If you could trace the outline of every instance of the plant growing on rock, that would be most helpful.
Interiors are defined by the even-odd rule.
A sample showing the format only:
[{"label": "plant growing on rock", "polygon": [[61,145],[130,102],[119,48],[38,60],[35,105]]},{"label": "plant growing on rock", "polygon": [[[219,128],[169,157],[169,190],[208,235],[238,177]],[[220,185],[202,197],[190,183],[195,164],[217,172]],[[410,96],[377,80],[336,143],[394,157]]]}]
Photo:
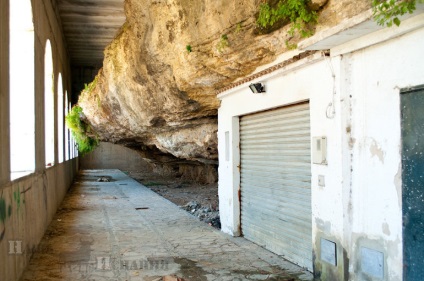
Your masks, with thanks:
[{"label": "plant growing on rock", "polygon": [[397,26],[399,26],[401,22],[399,17],[408,13],[411,14],[416,10],[416,3],[424,3],[424,0],[404,0],[400,1],[394,0],[373,0],[372,3],[374,20],[380,25],[390,27],[394,24]]},{"label": "plant growing on rock", "polygon": [[188,53],[191,53],[192,52],[192,48],[191,45],[186,45],[186,49]]},{"label": "plant growing on rock", "polygon": [[240,33],[242,30],[242,28],[243,30],[242,25],[240,21],[239,23],[237,23],[235,31],[236,34]]},{"label": "plant growing on rock", "polygon": [[292,50],[297,49],[297,44],[289,42],[287,39],[285,42],[286,47],[288,50]]},{"label": "plant growing on rock", "polygon": [[87,123],[82,120],[83,112],[82,108],[76,104],[65,118],[66,124],[70,130],[78,146],[78,150],[81,155],[83,155],[94,150],[98,146],[99,142],[96,137],[89,136],[89,133],[91,133],[91,127]]},{"label": "plant growing on rock", "polygon": [[257,21],[258,26],[264,29],[272,27],[278,22],[291,23],[291,26],[288,32],[292,37],[297,32],[303,37],[310,37],[313,33],[309,26],[309,25],[317,23],[317,13],[308,7],[309,0],[281,0],[277,2],[269,0],[260,4],[259,13]]},{"label": "plant growing on rock", "polygon": [[223,34],[220,39],[220,40],[217,45],[217,48],[218,52],[222,53],[225,48],[229,46],[229,43],[227,34]]},{"label": "plant growing on rock", "polygon": [[96,76],[92,82],[88,84],[84,83],[84,89],[83,91],[88,93],[89,94],[94,90],[97,84],[98,80],[98,76]]}]

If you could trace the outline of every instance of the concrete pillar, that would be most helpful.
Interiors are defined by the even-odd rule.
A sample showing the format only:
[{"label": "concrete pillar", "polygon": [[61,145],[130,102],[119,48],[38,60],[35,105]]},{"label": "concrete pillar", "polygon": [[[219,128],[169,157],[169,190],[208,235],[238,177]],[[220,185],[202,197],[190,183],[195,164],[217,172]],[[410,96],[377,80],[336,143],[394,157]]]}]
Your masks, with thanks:
[{"label": "concrete pillar", "polygon": [[0,62],[1,60],[0,69],[0,185],[1,185],[10,181],[10,140],[9,117],[9,0],[2,0],[0,3]]},{"label": "concrete pillar", "polygon": [[[44,65],[45,43],[40,38],[38,33],[35,34],[34,50],[35,62],[34,66],[35,70],[34,76],[35,84],[35,172],[43,172],[45,169],[45,149],[44,130],[45,130],[44,117]],[[36,13],[38,9],[33,9],[34,13],[34,19],[38,18]]]},{"label": "concrete pillar", "polygon": [[58,94],[58,84],[57,86],[58,78],[58,73],[59,57],[56,55],[58,51],[55,46],[52,46],[53,55],[54,73],[53,83],[54,87],[54,161],[55,165],[59,164],[59,160],[58,153],[59,155],[58,146]]}]

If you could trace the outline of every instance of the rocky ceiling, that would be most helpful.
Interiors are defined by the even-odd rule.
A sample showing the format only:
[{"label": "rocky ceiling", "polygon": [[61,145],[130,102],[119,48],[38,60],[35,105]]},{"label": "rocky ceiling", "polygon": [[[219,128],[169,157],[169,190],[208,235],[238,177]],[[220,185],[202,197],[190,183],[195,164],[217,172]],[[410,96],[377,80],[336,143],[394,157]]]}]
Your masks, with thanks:
[{"label": "rocky ceiling", "polygon": [[[281,26],[272,32],[263,32],[257,28],[256,19],[260,0],[169,0],[165,1],[135,0],[57,0],[71,59],[73,86],[73,96],[83,110],[85,122],[89,124],[91,134],[100,140],[124,145],[133,149],[152,164],[154,168],[180,177],[195,178],[200,181],[209,182],[216,180],[217,148],[217,110],[220,102],[216,97],[217,91],[237,80],[253,73],[257,67],[270,63],[287,50],[288,44],[297,44],[301,36],[292,36],[289,31],[290,25]],[[369,9],[371,4],[369,0],[354,1],[348,0],[312,0],[319,15],[317,30],[334,26],[343,20]],[[96,74],[96,82],[79,94],[85,83],[91,82]],[[92,74],[90,81],[83,75],[88,72]],[[125,28],[119,29],[126,19]]]},{"label": "rocky ceiling", "polygon": [[124,4],[124,0],[56,0],[63,27],[64,34],[71,60],[71,66],[80,66],[93,67],[97,69],[102,65],[104,55],[103,53],[106,47],[113,39],[119,29],[125,21]]}]

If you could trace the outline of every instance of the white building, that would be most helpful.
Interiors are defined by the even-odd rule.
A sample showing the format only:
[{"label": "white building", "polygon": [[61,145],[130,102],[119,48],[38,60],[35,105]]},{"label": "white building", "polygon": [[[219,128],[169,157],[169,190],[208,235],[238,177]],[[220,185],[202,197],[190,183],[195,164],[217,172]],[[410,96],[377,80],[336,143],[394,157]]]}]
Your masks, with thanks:
[{"label": "white building", "polygon": [[[424,216],[420,207],[424,206],[424,136],[424,62],[424,13],[417,11],[409,19],[403,19],[400,27],[382,28],[372,21],[370,11],[353,18],[349,22],[317,34],[301,43],[298,50],[284,54],[272,65],[229,87],[217,96],[222,101],[219,110],[219,194],[222,231],[237,236],[241,235],[314,272],[315,276],[323,280],[423,280],[417,278],[424,275]],[[249,88],[250,83],[263,83],[265,93],[253,93]]]}]

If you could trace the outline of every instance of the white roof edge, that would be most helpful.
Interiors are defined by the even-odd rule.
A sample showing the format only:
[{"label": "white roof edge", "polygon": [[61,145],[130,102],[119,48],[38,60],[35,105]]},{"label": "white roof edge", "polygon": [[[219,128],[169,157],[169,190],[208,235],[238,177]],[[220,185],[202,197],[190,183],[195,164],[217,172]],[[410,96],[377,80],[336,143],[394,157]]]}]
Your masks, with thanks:
[{"label": "white roof edge", "polygon": [[353,40],[370,34],[382,30],[389,30],[389,33],[394,33],[393,37],[398,36],[406,32],[411,30],[411,28],[405,31],[405,27],[408,21],[413,21],[414,18],[423,16],[424,10],[424,4],[417,4],[416,7],[417,7],[413,14],[407,14],[401,17],[401,25],[398,27],[395,26],[388,28],[378,25],[373,18],[372,8],[347,20],[342,22],[335,26],[321,31],[309,38],[302,41],[298,44],[298,48],[302,50],[328,50],[340,46]]},{"label": "white roof edge", "polygon": [[247,81],[243,83],[225,91],[217,95],[217,98],[220,100],[237,92],[244,88],[247,88],[249,84],[253,83],[264,82],[267,80],[279,75],[283,75],[288,72],[301,68],[316,62],[324,59],[322,52],[317,52],[317,53],[301,59],[295,62],[289,64],[272,72],[258,77],[250,81]]},{"label": "white roof edge", "polygon": [[[345,31],[349,30],[358,25],[362,23],[371,19],[372,17],[372,9],[367,10],[367,11],[353,17],[345,21],[343,21],[335,26],[325,29],[302,41],[298,43],[298,48],[304,50],[316,50],[320,47],[315,45],[319,43],[324,41],[331,37],[339,35]],[[376,27],[382,28],[376,24],[375,23]],[[325,48],[328,49],[330,48]]]}]

